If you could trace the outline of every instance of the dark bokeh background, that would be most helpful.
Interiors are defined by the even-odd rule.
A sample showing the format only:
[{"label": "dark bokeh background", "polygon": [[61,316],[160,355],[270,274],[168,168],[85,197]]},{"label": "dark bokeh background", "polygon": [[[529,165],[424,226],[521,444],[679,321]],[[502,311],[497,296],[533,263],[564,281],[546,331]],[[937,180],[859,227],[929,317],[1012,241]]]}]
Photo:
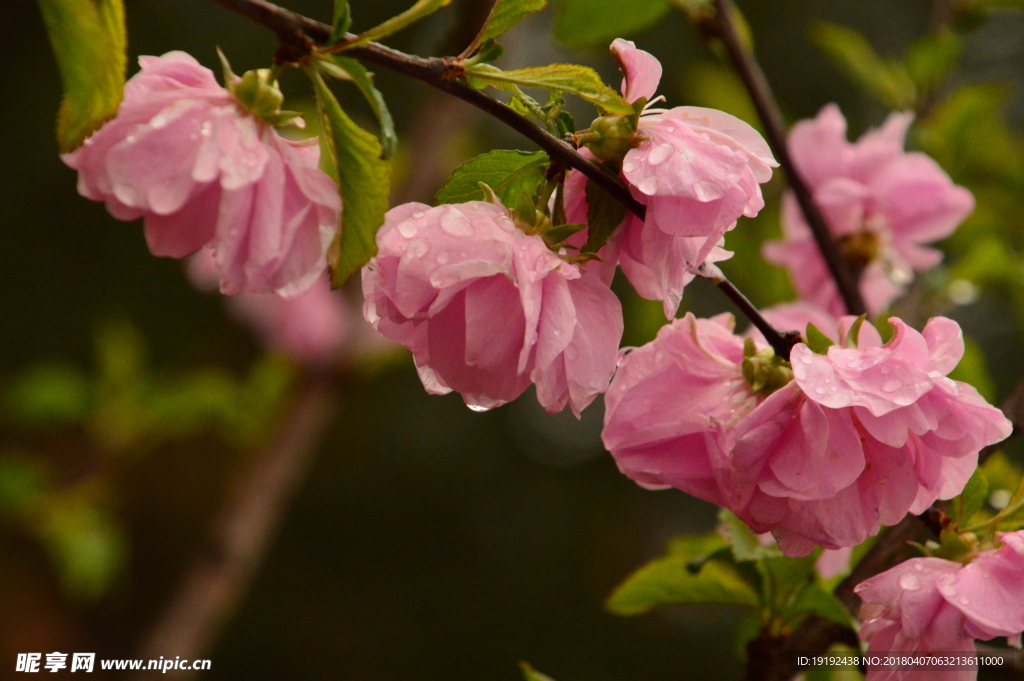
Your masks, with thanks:
[{"label": "dark bokeh background", "polygon": [[[318,459],[241,608],[213,652],[210,679],[478,680],[518,678],[517,661],[523,658],[560,681],[630,679],[730,678],[739,669],[731,654],[731,629],[743,613],[715,608],[674,609],[625,620],[604,612],[602,601],[628,572],[659,553],[671,535],[711,528],[715,509],[677,492],[647,493],[619,474],[600,444],[600,404],[586,411],[582,420],[544,415],[531,395],[488,414],[472,414],[456,396],[428,397],[406,359],[344,390],[338,416],[319,447]],[[149,256],[138,224],[121,224],[75,192],[75,175],[59,161],[52,131],[61,88],[35,2],[7,0],[0,35],[0,383],[39,361],[63,360],[85,368],[93,365],[93,331],[104,318],[128,319],[143,333],[153,364],[165,373],[216,365],[241,374],[261,352],[245,332],[232,324],[217,298],[198,294],[185,280],[179,263]],[[12,675],[14,651],[95,650],[100,657],[129,656],[206,537],[208,522],[239,466],[238,457],[207,437],[160,447],[121,470],[117,513],[128,529],[130,552],[123,576],[97,604],[74,604],[61,592],[46,556],[33,540],[9,528],[0,531],[0,679]],[[757,38],[759,55],[789,117],[809,117],[828,101],[840,102],[856,135],[886,114],[843,78],[806,39],[811,20],[824,19],[857,28],[885,55],[897,55],[927,28],[933,5],[923,0],[748,0],[741,4]],[[268,64],[276,44],[272,34],[206,0],[127,0],[131,56],[183,49],[213,68],[218,44],[239,72]],[[476,151],[525,144],[457,105],[423,111],[436,101],[422,85],[382,72],[378,78],[407,144],[424,114],[452,116],[453,126],[466,128],[432,161],[450,169]],[[1017,79],[1006,111],[1012,123],[1024,122],[1021,76],[1024,71],[1024,22],[1018,14],[975,32],[957,78],[965,82]],[[695,64],[715,62],[683,15],[675,12],[656,28],[633,38],[664,61],[663,91],[671,104],[686,103]],[[966,328],[987,349],[998,392],[1004,396],[1024,371],[1015,324],[997,295],[958,312]],[[520,65],[572,60],[590,63],[617,85],[613,62],[603,50],[569,52],[551,40],[556,4],[508,35],[506,63]],[[472,0],[457,0],[450,9],[390,41],[396,48],[433,54]],[[407,0],[352,0],[357,29],[368,27],[408,6]],[[649,335],[650,310],[621,286],[634,343]],[[725,309],[713,290],[699,285],[687,294],[690,307],[705,313]],[[288,7],[323,20],[329,19],[329,0],[290,0]],[[406,145],[398,157],[399,179],[425,162]],[[62,448],[61,462],[90,457],[70,439]],[[295,97],[307,97],[298,77],[286,82]],[[759,295],[756,273],[736,271]],[[361,102],[344,100],[365,117]],[[42,437],[39,448],[61,449]]]}]

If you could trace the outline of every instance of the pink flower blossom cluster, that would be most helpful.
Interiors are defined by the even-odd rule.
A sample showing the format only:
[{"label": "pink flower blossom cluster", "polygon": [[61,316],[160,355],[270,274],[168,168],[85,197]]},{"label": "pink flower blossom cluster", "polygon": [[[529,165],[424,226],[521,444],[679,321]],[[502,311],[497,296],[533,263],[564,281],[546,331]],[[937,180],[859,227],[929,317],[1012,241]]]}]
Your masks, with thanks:
[{"label": "pink flower blossom cluster", "polygon": [[[941,261],[941,252],[923,245],[948,237],[974,209],[973,195],[963,187],[956,186],[934,160],[920,152],[904,152],[904,142],[913,114],[892,114],[880,129],[870,131],[854,144],[847,141],[845,120],[836,105],[827,105],[815,119],[795,124],[787,143],[794,162],[825,217],[847,263],[859,278],[859,283],[869,314],[876,315],[896,299],[913,279],[914,272],[930,269]],[[788,268],[800,297],[838,315],[845,313],[843,302],[791,191],[784,196],[782,215],[784,240],[765,244],[764,255],[768,260]]]},{"label": "pink flower blossom cluster", "polygon": [[[974,653],[974,639],[986,640],[1001,636],[1006,636],[1011,644],[1020,647],[1020,636],[1024,628],[1024,530],[997,534],[1001,547],[982,551],[967,564],[931,557],[912,558],[859,584],[855,589],[864,602],[860,615],[863,624],[859,636],[868,643],[868,652],[903,653],[955,652]],[[868,681],[895,681],[921,677],[920,673],[905,669],[868,668]],[[974,681],[977,670],[961,668],[940,672],[929,672],[929,678],[945,681]]]},{"label": "pink flower blossom cluster", "polygon": [[[975,469],[980,448],[1008,437],[1012,426],[1000,411],[987,404],[970,385],[946,378],[965,351],[959,326],[949,318],[933,318],[921,334],[893,317],[894,335],[885,345],[872,325],[862,324],[855,340],[850,336],[855,320],[848,316],[825,330],[836,343],[819,355],[802,342],[792,349],[792,364],[779,360],[760,338],[744,339],[733,333],[731,315],[701,320],[689,314],[662,329],[652,343],[625,354],[606,396],[604,442],[623,473],[649,489],[674,487],[731,510],[758,533],[771,531],[786,555],[806,555],[817,545],[832,549],[857,545],[884,525],[896,523],[908,512],[920,513],[937,499],[958,495]],[[800,309],[788,308],[780,318],[792,324]],[[821,318],[822,312],[806,312],[804,319]]]},{"label": "pink flower blossom cluster", "polygon": [[567,403],[576,415],[606,389],[614,371],[623,324],[620,302],[605,282],[552,253],[541,237],[527,234],[513,222],[504,206],[473,200],[467,203],[435,207],[412,203],[392,209],[377,236],[379,254],[363,269],[364,316],[380,333],[412,350],[421,380],[429,393],[442,394],[457,390],[470,408],[483,411],[513,400],[535,383],[539,402],[550,412],[560,411]]},{"label": "pink flower blossom cluster", "polygon": [[62,158],[79,173],[78,190],[86,198],[104,202],[112,215],[125,221],[144,217],[146,238],[153,255],[182,258],[207,245],[214,251],[221,290],[227,294],[273,292],[290,297],[307,290],[326,269],[326,251],[336,232],[341,202],[336,184],[318,168],[319,147],[315,138],[298,143],[282,138],[272,126],[257,119],[226,89],[217,83],[213,73],[184,52],[171,52],[159,57],[140,57],[141,71],[128,81],[118,115],[88,139],[82,147]]},{"label": "pink flower blossom cluster", "polygon": [[[663,301],[666,317],[674,318],[686,284],[691,281],[704,261],[717,262],[732,256],[721,248],[724,234],[735,227],[739,216],[755,217],[764,205],[759,183],[768,182],[776,163],[766,142],[752,127],[734,116],[712,109],[685,106],[666,110],[649,109],[640,117],[635,137],[638,144],[624,155],[620,173],[635,198],[647,207],[645,221],[628,214],[603,257],[617,262],[640,296]],[[610,47],[624,74],[621,91],[630,103],[653,98],[663,71],[658,60],[629,41],[618,39]],[[586,178],[575,170],[568,177],[565,188],[567,220],[580,223],[587,222]]]}]

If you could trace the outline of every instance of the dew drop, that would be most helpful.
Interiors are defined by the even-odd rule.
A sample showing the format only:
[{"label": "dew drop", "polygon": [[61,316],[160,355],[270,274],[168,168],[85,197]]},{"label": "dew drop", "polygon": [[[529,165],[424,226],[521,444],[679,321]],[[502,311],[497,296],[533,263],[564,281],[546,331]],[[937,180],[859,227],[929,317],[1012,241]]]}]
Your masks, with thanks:
[{"label": "dew drop", "polygon": [[634,172],[637,168],[636,163],[632,162],[626,162],[623,166],[623,172],[629,173]]},{"label": "dew drop", "polygon": [[887,375],[891,373],[891,368],[887,366],[883,366],[881,369],[881,373],[884,375]]},{"label": "dew drop", "polygon": [[556,336],[556,337],[561,335],[561,331],[557,329],[553,330],[553,335]]},{"label": "dew drop", "polygon": [[654,194],[658,189],[660,185],[660,180],[656,177],[652,176],[646,178],[639,183],[638,188],[642,193],[650,195]]},{"label": "dew drop", "polygon": [[924,566],[922,562],[920,561],[915,561],[914,564],[914,569],[918,571],[922,571],[924,570]]},{"label": "dew drop", "polygon": [[819,386],[815,388],[815,393],[819,394],[820,395],[827,393],[826,392],[825,388]]},{"label": "dew drop", "polygon": [[472,411],[480,413],[489,411],[491,407],[486,407],[481,405],[467,404],[468,408]]},{"label": "dew drop", "polygon": [[838,392],[838,387],[833,385],[831,388],[831,391],[834,392]]},{"label": "dew drop", "polygon": [[430,249],[430,245],[425,240],[417,238],[409,242],[407,249],[407,252],[413,257],[418,258],[422,257],[428,253]]},{"label": "dew drop", "polygon": [[905,590],[912,591],[920,590],[921,586],[920,580],[915,574],[905,573],[898,579],[899,586]]},{"label": "dew drop", "polygon": [[475,230],[467,218],[460,213],[454,210],[448,212],[441,218],[440,222],[442,230],[452,236],[459,237],[471,237],[475,235]]},{"label": "dew drop", "polygon": [[971,602],[969,598],[965,597],[961,597],[958,601],[960,605],[964,605],[965,606],[970,605]]},{"label": "dew drop", "polygon": [[418,211],[414,213],[412,217],[416,219],[422,218],[425,214],[425,212],[423,211]]},{"label": "dew drop", "polygon": [[896,391],[901,385],[899,381],[891,380],[883,384],[882,389],[885,392],[890,393]]},{"label": "dew drop", "polygon": [[803,364],[810,365],[813,363],[813,359],[809,356],[806,356],[806,355],[801,357],[801,361]]},{"label": "dew drop", "polygon": [[415,237],[418,232],[418,228],[410,219],[400,222],[397,228],[399,233],[404,237],[408,239]]},{"label": "dew drop", "polygon": [[436,259],[438,263],[443,265],[449,261],[450,257],[450,253],[444,249],[438,254]]},{"label": "dew drop", "polygon": [[168,123],[168,119],[165,115],[161,113],[152,118],[150,122],[150,126],[154,129],[159,129],[163,127]]},{"label": "dew drop", "polygon": [[670,133],[674,133],[675,132],[675,128],[671,126],[670,126],[666,128],[666,131]]},{"label": "dew drop", "polygon": [[200,134],[204,137],[208,137],[211,135],[211,131],[212,125],[210,121],[205,121],[202,125],[200,129]]},{"label": "dew drop", "polygon": [[672,156],[674,149],[669,143],[664,143],[655,146],[648,156],[648,163],[653,166],[659,165],[665,162]]}]

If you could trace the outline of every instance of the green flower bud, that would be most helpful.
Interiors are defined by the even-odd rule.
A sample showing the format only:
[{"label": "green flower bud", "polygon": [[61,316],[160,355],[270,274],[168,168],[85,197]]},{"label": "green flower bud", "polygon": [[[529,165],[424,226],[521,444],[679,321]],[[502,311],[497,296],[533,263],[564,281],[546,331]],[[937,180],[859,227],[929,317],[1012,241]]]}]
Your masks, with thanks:
[{"label": "green flower bud", "polygon": [[620,163],[628,151],[636,146],[636,127],[634,117],[615,115],[605,115],[594,120],[589,130],[580,134],[579,139],[598,158],[607,162]]}]

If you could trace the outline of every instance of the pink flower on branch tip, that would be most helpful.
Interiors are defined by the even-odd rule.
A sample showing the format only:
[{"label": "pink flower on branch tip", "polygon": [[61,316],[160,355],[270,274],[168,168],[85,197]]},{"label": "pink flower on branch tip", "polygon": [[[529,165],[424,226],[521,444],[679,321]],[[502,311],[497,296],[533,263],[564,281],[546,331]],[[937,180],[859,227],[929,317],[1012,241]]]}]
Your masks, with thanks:
[{"label": "pink flower on branch tip", "polygon": [[[904,140],[913,115],[906,113],[892,114],[880,129],[870,131],[853,144],[846,140],[846,121],[836,105],[829,104],[813,119],[795,124],[787,142],[792,158],[822,211],[848,265],[859,276],[861,292],[871,316],[880,312],[901,294],[913,279],[914,272],[930,269],[941,261],[941,252],[923,245],[948,237],[971,212],[975,203],[969,190],[953,184],[949,177],[931,158],[920,152],[904,152]],[[792,192],[784,197],[782,210],[783,240],[766,244],[763,253],[768,260],[788,268],[800,296],[838,315],[846,310]]]},{"label": "pink flower on branch tip", "polygon": [[[755,333],[747,343],[731,332],[731,319],[699,320],[689,315],[663,328],[653,342],[626,355],[607,394],[604,441],[623,472],[646,487],[675,487],[730,509],[758,533],[771,531],[787,555],[806,555],[816,544],[832,550],[855,545],[910,512],[920,513],[937,499],[958,495],[975,468],[979,450],[1008,436],[1010,422],[968,385],[946,378],[963,355],[963,340],[955,321],[935,317],[920,334],[893,317],[894,337],[885,345],[870,323],[861,325],[857,344],[847,338],[855,319],[847,317],[823,331],[839,342],[821,356],[802,343],[793,348],[792,364],[779,360]],[[795,325],[800,308],[790,308],[779,314],[767,310],[769,320]],[[821,312],[805,307],[802,311],[821,324]]]},{"label": "pink flower on branch tip", "polygon": [[364,316],[382,334],[412,350],[420,377],[428,392],[439,395],[457,390],[472,409],[485,410],[514,400],[533,382],[540,402],[550,413],[560,411],[567,403],[576,415],[607,387],[614,369],[623,328],[621,305],[606,283],[554,254],[539,236],[528,235],[516,226],[502,206],[480,201],[434,207],[410,203],[390,210],[377,237],[379,253],[363,270]]},{"label": "pink flower on branch tip", "polygon": [[[644,222],[628,215],[618,233],[620,266],[640,295],[646,298],[663,300],[666,317],[674,317],[685,287],[705,261],[717,262],[732,255],[720,248],[724,233],[734,228],[740,216],[754,217],[764,205],[759,184],[768,181],[777,165],[766,142],[750,125],[724,112],[700,107],[677,107],[669,110],[647,109],[639,119],[621,163],[621,174],[633,195],[647,210]],[[622,93],[631,102],[653,98],[663,72],[658,60],[629,41],[618,39],[610,47],[623,73]],[[579,203],[585,183],[580,173],[572,171],[566,185],[567,203]],[[580,210],[569,221],[586,219],[586,202],[583,198]],[[621,140],[607,140],[610,149],[621,147]],[[592,147],[599,149],[607,141],[599,139]]]},{"label": "pink flower on branch tip", "polygon": [[144,217],[146,238],[153,255],[182,258],[208,245],[215,254],[220,290],[226,294],[274,292],[293,296],[309,288],[326,269],[326,251],[337,230],[341,200],[335,183],[318,168],[319,147],[315,139],[299,142],[283,139],[271,125],[252,115],[232,93],[218,84],[212,72],[184,52],[171,52],[159,57],[140,57],[141,71],[128,81],[118,115],[94,134],[81,148],[61,158],[79,173],[78,191],[87,198],[105,202],[112,215],[125,221]]},{"label": "pink flower on branch tip", "polygon": [[[1010,642],[1019,646],[1019,637],[1024,628],[1024,531],[998,534],[1001,547],[982,551],[967,564],[931,557],[913,558],[862,582],[854,589],[864,602],[860,615],[863,622],[859,635],[868,645],[868,653],[971,653],[975,651],[974,639],[990,639],[1005,635]],[[868,681],[898,681],[920,677],[920,671],[868,667]],[[938,673],[929,671],[929,678],[946,679],[950,681],[974,681],[977,670],[960,668]]]}]

